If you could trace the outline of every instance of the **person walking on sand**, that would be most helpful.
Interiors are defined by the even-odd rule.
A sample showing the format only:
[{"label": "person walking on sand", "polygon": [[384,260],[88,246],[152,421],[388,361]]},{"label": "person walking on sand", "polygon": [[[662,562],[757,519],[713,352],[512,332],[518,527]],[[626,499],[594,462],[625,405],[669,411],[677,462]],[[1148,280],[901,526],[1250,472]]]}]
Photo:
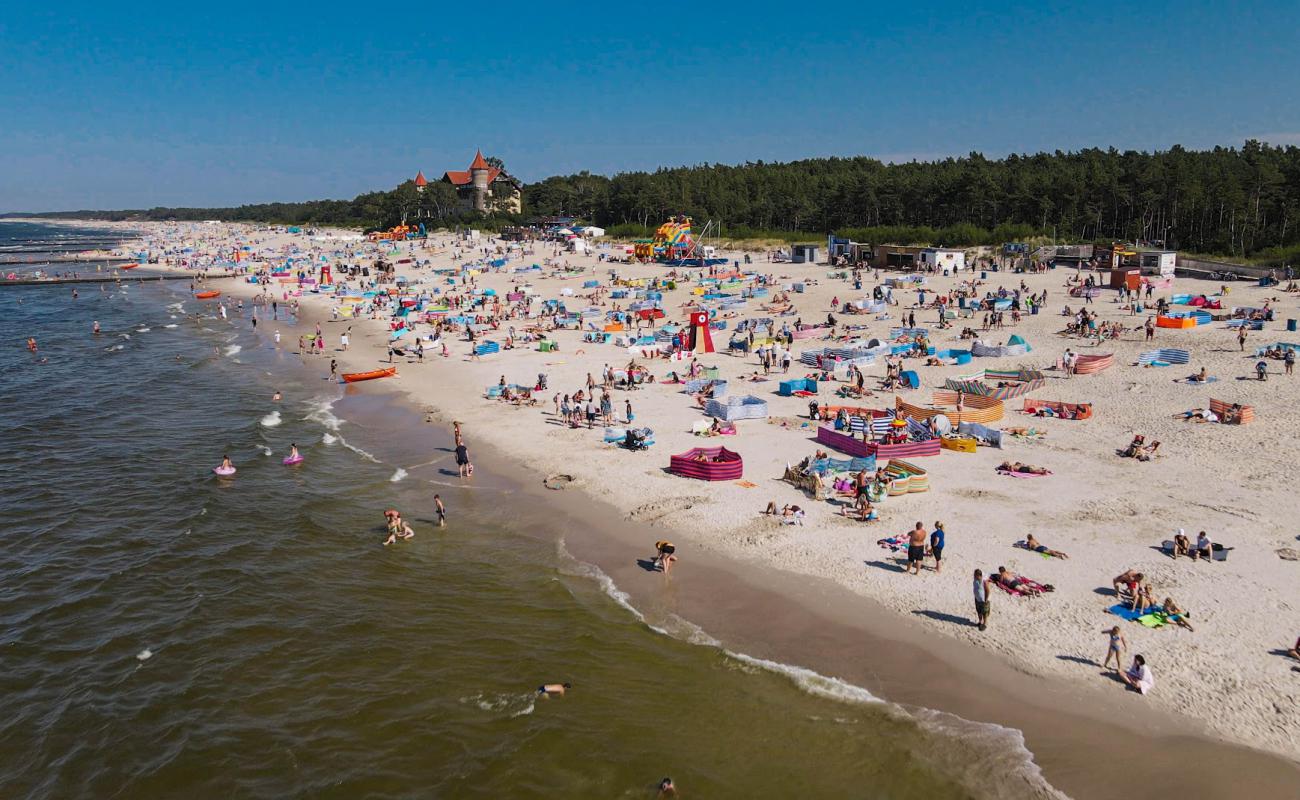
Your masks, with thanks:
[{"label": "person walking on sand", "polygon": [[629,425],[633,422],[634,418],[633,410],[631,405],[630,400],[625,400],[625,409],[626,421]]},{"label": "person walking on sand", "polygon": [[1103,669],[1108,669],[1113,657],[1114,660],[1114,668],[1117,673],[1121,668],[1121,659],[1123,651],[1127,649],[1127,643],[1122,634],[1119,626],[1113,626],[1109,631],[1103,630],[1102,633],[1109,633],[1109,642],[1108,651],[1103,663]]},{"label": "person walking on sand", "polygon": [[330,377],[332,380],[337,378],[337,362],[335,359],[331,359],[330,366]]},{"label": "person walking on sand", "polygon": [[980,631],[986,630],[991,609],[990,596],[990,581],[985,579],[981,570],[975,569],[973,575],[973,582],[972,586],[977,619],[977,626]]},{"label": "person walking on sand", "polygon": [[919,520],[908,535],[907,563],[905,571],[919,576],[925,553],[927,535],[922,524]]},{"label": "person walking on sand", "polygon": [[1246,326],[1243,324],[1238,330],[1237,339],[1239,344],[1239,348],[1243,353],[1248,334]]}]

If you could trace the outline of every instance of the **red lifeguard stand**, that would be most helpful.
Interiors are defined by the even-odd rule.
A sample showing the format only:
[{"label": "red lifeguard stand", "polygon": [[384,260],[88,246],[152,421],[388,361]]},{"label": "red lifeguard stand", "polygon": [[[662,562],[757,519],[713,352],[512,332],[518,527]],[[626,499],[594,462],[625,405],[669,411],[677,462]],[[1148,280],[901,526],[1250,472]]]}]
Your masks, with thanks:
[{"label": "red lifeguard stand", "polygon": [[708,312],[702,311],[692,311],[690,315],[689,349],[696,353],[711,353],[715,352],[711,338]]}]

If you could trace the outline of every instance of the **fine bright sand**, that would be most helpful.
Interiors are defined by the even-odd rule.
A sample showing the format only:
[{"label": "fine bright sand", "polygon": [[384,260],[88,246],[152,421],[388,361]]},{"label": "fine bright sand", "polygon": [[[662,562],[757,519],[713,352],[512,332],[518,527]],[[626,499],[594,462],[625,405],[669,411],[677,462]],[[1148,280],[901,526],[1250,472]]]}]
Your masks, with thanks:
[{"label": "fine bright sand", "polygon": [[[684,555],[701,548],[795,573],[828,578],[942,634],[994,652],[1022,671],[1059,681],[1124,688],[1101,674],[1109,627],[1119,624],[1129,644],[1123,665],[1141,652],[1155,675],[1156,688],[1145,698],[1129,692],[1126,701],[1193,718],[1216,736],[1300,759],[1300,670],[1283,654],[1300,632],[1300,562],[1282,557],[1300,549],[1293,521],[1300,510],[1290,479],[1300,432],[1296,382],[1273,360],[1267,382],[1253,381],[1256,346],[1300,338],[1285,331],[1285,319],[1300,316],[1294,295],[1242,281],[1231,284],[1223,306],[1260,306],[1272,298],[1279,319],[1250,334],[1245,354],[1222,322],[1187,330],[1159,329],[1149,345],[1139,329],[1099,347],[1063,335],[1062,306],[1080,307],[1064,286],[1072,269],[1025,275],[991,271],[980,292],[1025,284],[1031,292],[1049,291],[1045,312],[981,335],[991,345],[1018,333],[1034,348],[1026,357],[976,358],[968,365],[931,367],[909,358],[905,368],[918,370],[923,388],[900,393],[908,402],[923,406],[948,377],[1025,365],[1047,371],[1048,383],[1031,398],[1093,404],[1094,418],[1078,422],[1021,415],[1019,398],[1006,401],[1006,416],[992,427],[1033,427],[1046,434],[1039,439],[913,460],[929,472],[931,491],[884,500],[877,523],[861,523],[779,480],[785,468],[821,448],[806,423],[808,399],[776,396],[779,374],[759,384],[739,380],[759,368],[756,357],[726,354],[729,333],[742,318],[769,316],[755,299],[713,337],[719,353],[699,357],[730,381],[730,395],[751,394],[767,401],[771,420],[740,420],[736,436],[701,439],[689,431],[705,415],[679,385],[654,384],[612,395],[620,427],[626,398],[634,403],[635,425],[653,428],[656,442],[649,452],[634,453],[603,443],[602,430],[570,429],[553,418],[552,396],[585,389],[587,374],[628,365],[629,351],[611,344],[584,344],[578,331],[554,332],[560,352],[542,353],[529,343],[472,362],[464,335],[448,338],[450,358],[430,347],[421,365],[399,357],[400,388],[445,421],[461,420],[471,450],[480,441],[508,454],[537,475],[573,475],[572,487],[624,509],[627,519],[659,527]],[[195,247],[193,260],[248,244],[255,264],[281,262],[289,253],[327,255],[351,247],[353,263],[368,264],[391,247],[228,225],[158,225],[147,230],[152,251]],[[481,273],[476,285],[503,294],[515,283],[530,283],[540,298],[564,297],[571,309],[586,307],[584,279],[662,277],[669,269],[658,265],[598,263],[595,255],[562,254],[540,242],[499,273]],[[867,298],[877,279],[865,271],[862,292],[821,265],[773,264],[759,254],[748,268],[782,283],[810,281],[805,293],[789,295],[805,324],[823,323],[832,301]],[[1104,613],[1115,602],[1110,579],[1130,568],[1147,574],[1158,602],[1169,596],[1190,612],[1195,633],[1174,626],[1152,629]],[[366,319],[326,321],[327,358],[338,358],[341,371],[363,371],[386,365],[387,321]],[[445,235],[400,245],[400,272],[422,289],[449,288],[429,271],[480,258],[487,243],[462,244]],[[903,575],[899,555],[880,548],[875,541],[942,520],[948,533],[942,574]],[[971,571],[1001,566],[1056,589],[1033,600],[994,591],[990,629],[972,628]],[[670,454],[719,444],[743,455],[744,482],[702,482],[666,473]],[[1174,561],[1158,548],[1179,527],[1232,548],[1227,562]],[[1245,426],[1187,423],[1170,417],[1213,398],[1255,406],[1256,422]],[[886,338],[915,301],[915,291],[897,289],[888,317],[835,315],[841,325],[866,325],[854,336]],[[1115,366],[1098,374],[1068,378],[1051,368],[1067,347],[1083,354],[1114,352]],[[483,396],[499,380],[531,386],[541,372],[550,382],[535,407],[515,407]],[[982,314],[939,331],[934,309],[914,309],[937,349],[968,349],[960,328],[979,325]],[[1190,365],[1135,367],[1139,353],[1156,346],[1190,350]],[[1146,464],[1116,456],[1136,432],[1161,443],[1158,458]],[[1107,289],[1090,307],[1103,321],[1140,325]],[[882,390],[861,402],[835,399],[836,383],[821,383],[818,401],[891,409],[896,393]],[[769,500],[808,509],[804,526],[786,526],[760,513]],[[1050,468],[1052,476],[1020,481],[994,472],[1004,459]],[[1181,278],[1155,295],[1217,293],[1220,284]],[[690,289],[664,294],[665,322],[683,323]],[[1071,557],[1061,561],[1012,547],[1028,533]],[[304,293],[304,315],[329,320],[333,299]],[[823,339],[796,340],[790,377],[806,374],[796,355],[833,344]],[[689,364],[637,358],[658,379]],[[1175,381],[1204,366],[1218,381],[1205,387]],[[253,296],[261,288],[222,280],[226,296]],[[517,318],[483,337],[503,343],[508,324],[522,332],[527,322]],[[282,326],[284,349],[294,349],[301,328]],[[928,288],[945,292],[960,278],[929,277]],[[338,334],[351,325],[351,351],[338,353]],[[865,369],[870,389],[884,370],[883,361]],[[514,275],[512,267],[541,263],[545,272]],[[583,269],[563,277],[547,263]]]}]

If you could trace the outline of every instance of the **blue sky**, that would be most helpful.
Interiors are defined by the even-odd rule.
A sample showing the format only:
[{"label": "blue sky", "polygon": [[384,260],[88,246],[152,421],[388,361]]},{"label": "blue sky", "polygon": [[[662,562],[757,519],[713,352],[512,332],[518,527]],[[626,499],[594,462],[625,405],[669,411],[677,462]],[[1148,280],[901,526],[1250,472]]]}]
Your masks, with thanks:
[{"label": "blue sky", "polygon": [[1142,149],[1238,145],[1248,137],[1300,145],[1300,1],[1083,3],[1057,10],[1042,3],[903,3],[471,4],[373,5],[324,1],[292,7],[271,3],[6,3],[0,18],[0,211],[213,205],[350,196],[392,186],[421,169],[431,178],[467,166],[477,146],[526,180],[585,169],[605,173],[693,163],[791,159],[825,155],[869,155],[887,160],[1111,146]]}]

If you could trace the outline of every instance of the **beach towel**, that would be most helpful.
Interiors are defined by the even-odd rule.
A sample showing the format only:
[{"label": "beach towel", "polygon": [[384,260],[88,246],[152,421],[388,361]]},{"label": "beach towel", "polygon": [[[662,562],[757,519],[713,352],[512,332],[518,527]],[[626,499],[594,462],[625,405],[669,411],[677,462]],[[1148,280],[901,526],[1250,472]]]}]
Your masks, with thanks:
[{"label": "beach towel", "polygon": [[1017,587],[1013,588],[995,580],[994,584],[1005,592],[1013,596],[1021,596],[1034,597],[1046,593],[1054,591],[1054,586],[1047,584],[1042,584],[1022,576],[1014,576],[1019,583]]},{"label": "beach towel", "polygon": [[1018,478],[1031,478],[1046,477],[1054,474],[1049,470],[1046,474],[1034,473],[1029,473],[1006,470],[997,470],[998,474]]},{"label": "beach towel", "polygon": [[[1126,603],[1119,603],[1109,607],[1106,611],[1127,621],[1137,622],[1151,628],[1158,627],[1164,623],[1159,617],[1164,615],[1148,610],[1139,612],[1132,609]],[[1147,617],[1151,616],[1152,620],[1142,621]]]},{"label": "beach towel", "polygon": [[904,551],[908,547],[909,536],[904,534],[894,536],[878,540],[877,544],[883,548],[895,552]]},{"label": "beach towel", "polygon": [[1217,382],[1218,378],[1214,376],[1209,376],[1203,381],[1194,379],[1190,377],[1186,378],[1175,379],[1174,382],[1176,383],[1188,385],[1204,385],[1210,383]]}]

